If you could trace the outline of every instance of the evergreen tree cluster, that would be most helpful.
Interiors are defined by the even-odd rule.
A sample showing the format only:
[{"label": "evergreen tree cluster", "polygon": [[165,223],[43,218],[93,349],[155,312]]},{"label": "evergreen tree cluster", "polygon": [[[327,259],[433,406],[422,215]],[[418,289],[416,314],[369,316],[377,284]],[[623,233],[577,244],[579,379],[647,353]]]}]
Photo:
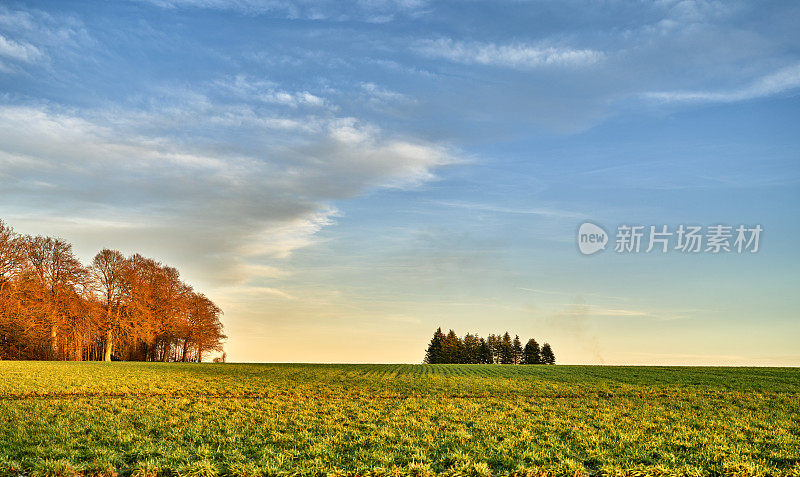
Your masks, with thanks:
[{"label": "evergreen tree cluster", "polygon": [[555,356],[550,345],[545,342],[541,347],[536,340],[531,337],[523,347],[518,335],[512,339],[508,331],[502,334],[491,334],[486,338],[468,333],[462,338],[458,337],[452,329],[445,335],[439,327],[434,333],[427,349],[424,362],[428,364],[555,364]]}]

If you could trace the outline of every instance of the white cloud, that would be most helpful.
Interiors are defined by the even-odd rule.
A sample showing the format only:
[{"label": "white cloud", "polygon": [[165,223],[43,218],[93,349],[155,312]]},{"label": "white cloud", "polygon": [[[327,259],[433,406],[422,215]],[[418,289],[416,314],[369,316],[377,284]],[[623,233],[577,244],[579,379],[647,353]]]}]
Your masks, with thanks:
[{"label": "white cloud", "polygon": [[30,70],[49,65],[54,58],[84,58],[76,53],[79,48],[94,44],[80,20],[70,15],[55,15],[39,10],[23,11],[11,10],[0,4],[0,66],[0,72],[17,73],[27,69]]},{"label": "white cloud", "polygon": [[303,106],[314,107],[323,107],[327,105],[323,98],[307,91],[289,91],[279,88],[277,84],[271,81],[254,79],[243,75],[238,75],[234,77],[215,81],[211,83],[222,91],[230,94],[236,98],[251,101],[257,101],[269,104],[288,106],[294,108]]},{"label": "white cloud", "polygon": [[294,93],[278,90],[280,91],[271,91],[266,93],[259,97],[260,100],[265,102],[285,105],[293,107],[297,107],[302,105],[311,106],[323,106],[325,100],[306,91]]},{"label": "white cloud", "polygon": [[19,42],[9,39],[0,34],[0,56],[29,63],[33,62],[43,56],[40,50],[29,43],[23,41]]},{"label": "white cloud", "polygon": [[[0,105],[0,204],[4,204],[6,218],[22,229],[35,224],[40,234],[65,230],[72,236],[84,234],[89,242],[146,252],[166,250],[169,259],[196,267],[195,274],[216,283],[240,283],[248,279],[269,279],[279,275],[280,261],[299,249],[314,243],[317,232],[333,223],[338,212],[333,203],[384,187],[412,187],[434,178],[434,169],[457,161],[452,152],[443,146],[387,134],[378,127],[353,118],[330,115],[271,117],[272,112],[243,104],[216,103],[201,95],[176,95],[180,104],[166,104],[151,110],[81,110],[31,105]],[[283,127],[303,123],[303,128]]]},{"label": "white cloud", "polygon": [[36,22],[35,22],[31,13],[24,11],[13,11],[3,7],[0,7],[0,25],[4,26],[5,29],[14,28],[25,30],[30,30],[34,29]]},{"label": "white cloud", "polygon": [[642,94],[643,98],[666,102],[733,102],[742,101],[775,95],[795,88],[800,87],[800,64],[786,67],[774,73],[762,77],[745,87],[728,91],[676,91],[650,92]]},{"label": "white cloud", "polygon": [[369,96],[370,101],[385,102],[405,102],[410,100],[406,95],[381,87],[374,83],[368,82],[362,82],[361,85],[362,90]]},{"label": "white cloud", "polygon": [[530,69],[551,66],[576,67],[591,65],[599,62],[604,59],[604,52],[590,49],[577,49],[565,47],[529,45],[520,43],[501,45],[497,45],[493,43],[463,42],[443,38],[435,40],[426,40],[418,42],[414,48],[418,52],[428,57],[435,58],[442,58],[456,63],[498,66],[515,69]]}]

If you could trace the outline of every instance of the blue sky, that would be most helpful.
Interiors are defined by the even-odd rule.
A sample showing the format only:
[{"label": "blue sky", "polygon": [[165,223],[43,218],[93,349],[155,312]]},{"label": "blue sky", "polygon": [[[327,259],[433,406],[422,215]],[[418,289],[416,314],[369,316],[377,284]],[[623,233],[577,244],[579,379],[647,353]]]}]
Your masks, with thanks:
[{"label": "blue sky", "polygon": [[[423,0],[340,2],[157,0],[116,2],[4,2],[0,9],[0,216],[22,233],[55,234],[71,241],[85,262],[103,246],[144,253],[179,268],[186,279],[224,308],[230,359],[252,361],[418,362],[430,334],[438,326],[483,334],[508,330],[552,344],[561,363],[800,365],[798,308],[800,213],[800,5],[795,2],[658,1],[654,2],[428,2]],[[618,225],[762,225],[761,249],[755,254],[615,254],[612,247],[592,257],[577,253],[577,227],[588,219],[613,234]]]}]

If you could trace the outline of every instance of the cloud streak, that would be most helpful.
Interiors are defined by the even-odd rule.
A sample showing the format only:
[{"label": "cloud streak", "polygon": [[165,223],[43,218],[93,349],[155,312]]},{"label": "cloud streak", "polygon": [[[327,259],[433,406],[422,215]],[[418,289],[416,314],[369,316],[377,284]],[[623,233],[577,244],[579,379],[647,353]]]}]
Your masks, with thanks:
[{"label": "cloud streak", "polygon": [[498,45],[494,43],[470,42],[457,41],[447,38],[442,38],[434,40],[424,40],[417,43],[413,50],[425,56],[431,58],[440,58],[456,63],[475,65],[497,66],[507,68],[525,70],[546,67],[582,67],[596,64],[602,61],[605,56],[603,52],[591,49],[578,49],[566,47],[542,46],[517,43]]},{"label": "cloud streak", "polygon": [[745,87],[728,91],[676,91],[650,92],[642,94],[643,98],[664,102],[718,102],[725,103],[743,101],[775,95],[800,87],[800,64],[783,68],[771,74],[762,77]]},{"label": "cloud streak", "polygon": [[551,218],[561,218],[576,219],[586,217],[586,213],[546,207],[530,207],[526,208],[520,207],[508,207],[491,204],[457,201],[440,201],[436,203],[444,206],[471,210],[476,211],[506,214],[511,214],[532,215]]},{"label": "cloud streak", "polygon": [[398,14],[405,14],[416,15],[424,13],[427,2],[423,0],[365,0],[349,3],[347,8],[343,8],[341,3],[333,1],[289,0],[139,0],[163,8],[173,9],[182,8],[193,8],[232,11],[248,15],[272,15],[290,19],[339,21],[358,20],[373,23],[384,23],[390,21]]}]

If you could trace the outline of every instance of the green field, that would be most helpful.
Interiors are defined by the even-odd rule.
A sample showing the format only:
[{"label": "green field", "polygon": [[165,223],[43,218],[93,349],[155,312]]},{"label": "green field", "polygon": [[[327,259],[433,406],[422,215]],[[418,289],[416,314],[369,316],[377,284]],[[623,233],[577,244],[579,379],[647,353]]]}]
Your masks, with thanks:
[{"label": "green field", "polygon": [[30,362],[0,362],[0,477],[75,475],[189,476],[352,475],[729,475],[800,475],[800,370],[768,368],[595,367],[585,366],[202,364]]}]

